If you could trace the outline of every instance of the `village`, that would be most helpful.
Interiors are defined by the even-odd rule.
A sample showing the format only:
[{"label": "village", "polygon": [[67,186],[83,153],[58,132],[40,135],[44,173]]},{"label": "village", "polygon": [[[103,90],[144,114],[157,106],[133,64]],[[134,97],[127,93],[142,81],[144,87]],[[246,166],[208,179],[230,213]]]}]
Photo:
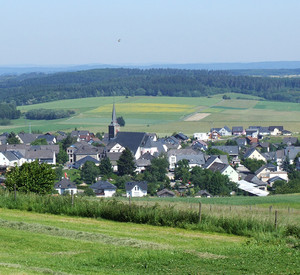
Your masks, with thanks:
[{"label": "village", "polygon": [[[246,129],[240,126],[233,127],[213,128],[207,133],[203,132],[194,133],[193,137],[189,137],[182,133],[175,133],[171,136],[160,138],[154,133],[138,132],[122,132],[118,123],[115,106],[113,104],[112,120],[108,127],[108,134],[95,134],[85,130],[75,130],[68,134],[64,132],[37,134],[21,132],[13,137],[8,133],[0,134],[0,165],[2,173],[1,182],[5,185],[5,171],[17,166],[35,161],[52,165],[56,169],[62,163],[65,172],[62,178],[55,183],[55,190],[61,195],[69,193],[76,194],[82,193],[87,187],[92,189],[95,195],[99,197],[111,197],[117,194],[129,197],[139,197],[150,195],[162,197],[184,196],[207,197],[226,195],[213,184],[218,184],[218,181],[210,184],[208,188],[200,188],[207,186],[197,180],[191,180],[191,176],[197,177],[200,170],[210,170],[211,175],[216,174],[223,176],[227,184],[232,183],[230,195],[268,196],[274,188],[274,183],[279,181],[281,185],[289,180],[288,173],[292,165],[296,171],[300,171],[300,144],[297,137],[293,137],[291,132],[280,126],[261,127],[257,126],[250,126]],[[116,181],[110,177],[98,175],[88,183],[77,184],[69,179],[68,172],[74,170],[81,170],[88,163],[94,167],[99,167],[104,159],[108,161],[114,174],[120,174],[120,158],[126,149],[130,151],[133,156],[135,177],[124,183],[121,188],[112,183]],[[167,166],[163,173],[167,180],[159,180],[166,183],[152,186],[150,192],[148,183],[141,175],[151,167],[153,160],[162,157],[167,160]],[[282,143],[269,142],[270,137],[282,137]],[[68,139],[73,142],[65,148],[58,144]],[[62,150],[67,158],[61,158]],[[207,181],[204,177],[201,181]]]}]

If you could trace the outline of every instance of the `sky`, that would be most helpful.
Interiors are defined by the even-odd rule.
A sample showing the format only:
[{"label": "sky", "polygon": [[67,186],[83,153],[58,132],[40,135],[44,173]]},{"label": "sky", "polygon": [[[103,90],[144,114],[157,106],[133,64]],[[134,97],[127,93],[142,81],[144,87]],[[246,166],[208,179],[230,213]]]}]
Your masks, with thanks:
[{"label": "sky", "polygon": [[236,62],[285,61],[300,61],[300,0],[25,0],[0,0],[0,66],[29,65],[64,65],[97,64],[129,65],[140,64],[177,64],[200,63]]}]

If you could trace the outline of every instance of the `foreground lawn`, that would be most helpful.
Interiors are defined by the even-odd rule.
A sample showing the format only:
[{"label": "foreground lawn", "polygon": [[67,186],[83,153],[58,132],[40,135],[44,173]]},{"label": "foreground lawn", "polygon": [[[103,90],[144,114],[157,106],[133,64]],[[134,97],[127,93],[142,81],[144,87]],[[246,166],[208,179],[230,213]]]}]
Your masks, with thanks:
[{"label": "foreground lawn", "polygon": [[154,273],[185,274],[295,274],[300,273],[300,249],[288,247],[284,241],[272,239],[267,243],[267,236],[260,240],[227,235],[203,233],[196,231],[165,227],[158,227],[91,219],[31,213],[17,210],[0,209],[0,274],[42,274],[46,273],[65,274],[114,274],[118,273],[129,274]]}]

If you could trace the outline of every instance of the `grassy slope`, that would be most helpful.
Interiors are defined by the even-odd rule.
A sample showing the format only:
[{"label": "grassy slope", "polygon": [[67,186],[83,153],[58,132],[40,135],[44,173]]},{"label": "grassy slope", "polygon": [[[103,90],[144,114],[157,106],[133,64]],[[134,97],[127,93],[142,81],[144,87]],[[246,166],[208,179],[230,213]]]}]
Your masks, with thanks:
[{"label": "grassy slope", "polygon": [[0,209],[0,274],[40,274],[44,273],[75,274],[115,274],[121,272],[125,274],[157,273],[184,274],[215,274],[219,273],[234,274],[294,274],[300,272],[299,262],[300,258],[299,250],[289,248],[281,242],[275,243],[262,243],[246,238],[217,234],[210,234],[187,230],[107,221],[40,214],[11,210]]},{"label": "grassy slope", "polygon": [[[195,132],[207,131],[212,127],[222,127],[226,125],[230,127],[240,125],[246,127],[259,124],[263,126],[276,125],[284,125],[286,129],[293,131],[299,131],[300,127],[300,105],[295,103],[281,103],[277,102],[261,101],[257,98],[249,99],[236,99],[240,94],[229,94],[232,100],[222,100],[222,95],[218,95],[210,98],[206,97],[196,98],[156,97],[115,97],[117,111],[117,115],[125,117],[126,125],[122,130],[125,131],[140,131],[155,132],[162,136],[164,135],[182,131],[189,135]],[[111,119],[111,106],[113,101],[113,97],[100,97],[96,98],[89,98],[65,100],[33,105],[21,106],[18,108],[23,112],[32,109],[39,108],[62,109],[72,109],[76,110],[76,116],[69,118],[50,121],[32,121],[22,118],[13,122],[13,125],[7,126],[0,126],[0,131],[9,131],[13,130],[17,132],[21,130],[28,131],[30,123],[33,130],[49,131],[62,130],[72,130],[76,127],[80,129],[88,129],[95,132],[102,131],[106,132]],[[212,113],[200,121],[196,121],[188,122],[184,120],[187,116],[196,112]],[[154,104],[160,104],[159,110]]]}]

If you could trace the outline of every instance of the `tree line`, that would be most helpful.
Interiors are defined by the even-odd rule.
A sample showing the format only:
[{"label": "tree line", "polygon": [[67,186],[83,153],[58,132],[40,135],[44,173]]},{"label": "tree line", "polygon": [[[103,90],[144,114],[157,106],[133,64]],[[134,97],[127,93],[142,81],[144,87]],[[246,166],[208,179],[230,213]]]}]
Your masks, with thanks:
[{"label": "tree line", "polygon": [[27,119],[36,120],[49,120],[58,119],[62,118],[69,117],[73,114],[75,114],[75,111],[71,110],[62,110],[44,109],[34,109],[26,112],[25,116]]},{"label": "tree line", "polygon": [[83,71],[51,74],[28,77],[13,77],[0,81],[0,99],[7,102],[14,101],[19,105],[31,104],[65,99],[91,97],[100,96],[139,96],[185,96],[189,97],[208,96],[216,94],[231,92],[259,96],[269,100],[300,102],[300,78],[286,78],[256,77],[241,75],[235,75],[229,71],[186,70],[174,69],[150,69],[146,70],[136,69],[98,69]]}]

